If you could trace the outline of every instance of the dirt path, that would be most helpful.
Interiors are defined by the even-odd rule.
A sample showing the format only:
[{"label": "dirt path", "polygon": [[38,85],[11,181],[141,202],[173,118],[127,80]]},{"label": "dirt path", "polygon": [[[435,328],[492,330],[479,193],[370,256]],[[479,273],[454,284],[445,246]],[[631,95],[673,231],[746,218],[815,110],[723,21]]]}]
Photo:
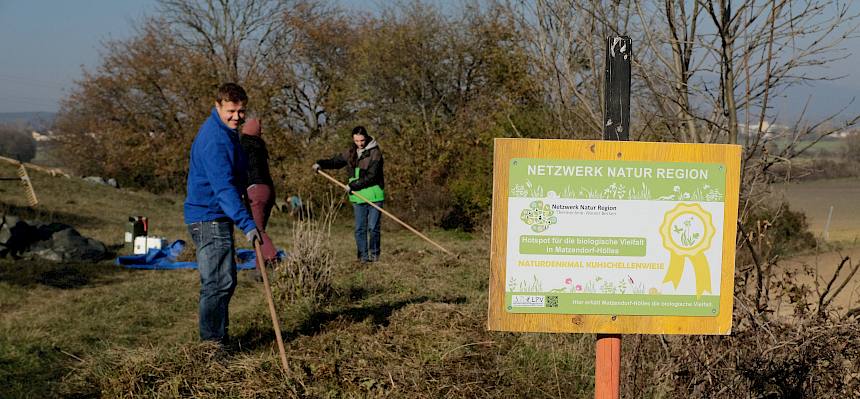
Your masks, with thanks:
[{"label": "dirt path", "polygon": [[[804,264],[812,266],[816,276],[801,272],[796,275],[798,281],[809,286],[813,293],[813,298],[819,298],[815,291],[815,280],[818,279],[819,290],[824,290],[844,257],[847,256],[851,259],[844,265],[837,279],[831,288],[831,292],[835,291],[846,279],[854,266],[860,261],[860,246],[835,251],[831,251],[818,254],[800,256],[786,260],[782,263],[790,270],[802,272]],[[834,300],[833,304],[845,310],[860,307],[860,271],[858,271]]]}]

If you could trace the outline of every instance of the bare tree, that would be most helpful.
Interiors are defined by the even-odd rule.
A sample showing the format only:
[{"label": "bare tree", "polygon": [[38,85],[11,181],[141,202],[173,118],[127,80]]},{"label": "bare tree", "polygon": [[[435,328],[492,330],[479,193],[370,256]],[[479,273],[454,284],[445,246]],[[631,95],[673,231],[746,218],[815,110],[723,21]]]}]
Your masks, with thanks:
[{"label": "bare tree", "polygon": [[[698,0],[692,1],[672,0],[650,1],[540,0],[535,2],[508,1],[506,5],[531,55],[534,71],[544,83],[545,96],[556,111],[562,129],[569,130],[577,117],[586,120],[589,131],[599,131],[602,99],[602,44],[609,34],[626,34],[634,40],[634,83],[632,104],[639,112],[640,120],[633,120],[631,133],[662,132],[663,136],[654,138],[686,142],[744,144],[744,152],[741,194],[741,220],[765,206],[774,176],[770,169],[776,164],[788,164],[817,142],[845,126],[856,123],[859,116],[835,114],[810,123],[803,110],[795,114],[794,126],[781,132],[772,131],[771,125],[781,114],[773,107],[774,99],[791,86],[815,81],[839,79],[820,68],[848,55],[840,44],[857,30],[857,15],[849,13],[849,3],[824,0]],[[766,275],[775,260],[765,253],[755,253],[755,231],[750,231],[751,237],[740,237],[753,254],[755,304],[757,308],[766,302]],[[784,143],[774,152],[770,143],[777,139]]]},{"label": "bare tree", "polygon": [[325,126],[335,123],[350,111],[342,107],[343,98],[338,96],[349,77],[351,50],[359,37],[358,29],[364,17],[353,18],[340,9],[313,2],[303,2],[295,5],[282,16],[289,32],[284,38],[285,43],[281,47],[290,48],[290,53],[287,59],[272,60],[268,65],[269,76],[280,83],[273,97],[272,114],[282,116],[291,131],[304,134],[305,140],[309,141],[323,134]]},{"label": "bare tree", "polygon": [[[519,29],[532,57],[534,73],[543,78],[547,98],[558,112],[560,123],[569,123],[572,114],[587,120],[590,127],[599,130],[602,99],[602,57],[604,39],[611,34],[624,34],[632,37],[634,45],[634,72],[640,85],[634,93],[633,102],[655,116],[673,138],[678,141],[734,143],[752,127],[759,130],[743,136],[754,146],[766,131],[765,122],[773,118],[772,99],[792,85],[815,80],[831,80],[839,77],[820,74],[813,68],[828,64],[847,56],[840,43],[855,33],[858,16],[849,13],[848,4],[823,0],[743,0],[652,1],[540,0],[535,2],[507,1],[506,6]],[[650,118],[644,118],[637,125],[654,127]],[[568,110],[566,118],[561,110]]]},{"label": "bare tree", "polygon": [[191,0],[162,0],[160,12],[179,33],[182,43],[199,53],[206,54],[221,80],[241,82],[249,90],[254,102],[254,109],[279,121],[290,132],[303,135],[307,142],[322,134],[324,125],[331,123],[336,112],[328,104],[330,91],[337,81],[344,78],[342,74],[350,45],[354,38],[355,25],[341,9],[313,1],[242,0],[238,1],[220,0],[195,1]]},{"label": "bare tree", "polygon": [[[511,18],[520,30],[522,39],[531,56],[532,73],[536,75],[537,81],[542,82],[545,97],[556,119],[560,130],[570,132],[584,129],[594,137],[602,133],[603,83],[603,45],[606,36],[619,32],[630,20],[629,1],[616,2],[605,8],[601,6],[599,1],[583,0],[539,0],[534,2],[528,1],[510,1],[505,4]],[[613,20],[612,24],[604,23]]]},{"label": "bare tree", "polygon": [[222,80],[239,82],[244,81],[255,73],[260,61],[279,49],[275,46],[280,36],[284,32],[283,15],[288,7],[288,2],[272,0],[207,0],[203,1],[187,0],[160,0],[160,13],[176,31],[181,42],[207,56]]},{"label": "bare tree", "polygon": [[[637,66],[650,65],[641,71],[637,70],[637,74],[648,89],[649,97],[655,99],[653,108],[661,117],[661,122],[674,140],[684,142],[700,142],[698,126],[693,110],[691,81],[695,72],[701,66],[693,63],[694,50],[697,46],[697,36],[700,24],[701,8],[697,2],[690,4],[684,1],[666,0],[661,9],[657,6],[653,9],[648,9],[648,5],[637,3],[636,12],[639,19],[648,22],[641,24],[644,28],[643,42],[638,46],[640,54],[636,55]],[[663,26],[663,30],[654,26]],[[655,68],[661,72],[654,73]],[[665,46],[670,51],[664,51]]]}]

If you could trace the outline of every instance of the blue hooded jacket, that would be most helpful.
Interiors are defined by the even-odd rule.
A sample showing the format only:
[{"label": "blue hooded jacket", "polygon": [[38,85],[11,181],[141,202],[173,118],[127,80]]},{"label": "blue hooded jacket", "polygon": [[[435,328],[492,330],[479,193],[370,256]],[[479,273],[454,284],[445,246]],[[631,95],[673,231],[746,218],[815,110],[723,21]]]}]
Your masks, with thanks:
[{"label": "blue hooded jacket", "polygon": [[247,159],[242,150],[237,132],[223,123],[215,108],[200,128],[191,147],[186,199],[184,203],[184,218],[186,224],[210,221],[225,217],[232,219],[237,227],[245,233],[255,229],[256,225],[242,202],[240,194],[246,189]]}]

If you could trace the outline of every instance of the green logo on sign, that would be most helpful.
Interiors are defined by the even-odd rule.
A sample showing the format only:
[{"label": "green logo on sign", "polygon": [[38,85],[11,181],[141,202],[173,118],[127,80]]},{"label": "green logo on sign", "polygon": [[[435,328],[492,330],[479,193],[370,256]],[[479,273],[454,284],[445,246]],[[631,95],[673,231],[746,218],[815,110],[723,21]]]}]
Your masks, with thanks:
[{"label": "green logo on sign", "polygon": [[530,208],[524,209],[521,213],[521,220],[531,227],[532,231],[539,233],[547,230],[549,226],[557,223],[557,219],[554,215],[554,212],[548,204],[544,204],[543,201],[535,201],[530,204]]}]

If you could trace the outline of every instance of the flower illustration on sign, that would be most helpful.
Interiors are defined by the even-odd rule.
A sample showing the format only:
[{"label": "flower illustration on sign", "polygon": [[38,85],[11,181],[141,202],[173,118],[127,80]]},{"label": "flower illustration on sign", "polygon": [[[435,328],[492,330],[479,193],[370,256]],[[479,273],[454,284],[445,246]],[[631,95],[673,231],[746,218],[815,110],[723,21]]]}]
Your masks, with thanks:
[{"label": "flower illustration on sign", "polygon": [[513,197],[524,197],[528,195],[528,191],[525,186],[524,186],[520,184],[516,184],[515,186],[511,188],[511,194],[509,194]]},{"label": "flower illustration on sign", "polygon": [[527,209],[522,210],[521,215],[521,220],[528,225],[531,226],[532,231],[539,233],[545,231],[552,225],[557,223],[557,217],[553,214],[555,213],[548,204],[544,204],[543,201],[533,201]]},{"label": "flower illustration on sign", "polygon": [[690,215],[683,215],[689,217],[683,218],[678,218],[672,226],[672,236],[675,242],[686,248],[694,246],[699,240],[702,234],[703,224],[697,217]]}]

